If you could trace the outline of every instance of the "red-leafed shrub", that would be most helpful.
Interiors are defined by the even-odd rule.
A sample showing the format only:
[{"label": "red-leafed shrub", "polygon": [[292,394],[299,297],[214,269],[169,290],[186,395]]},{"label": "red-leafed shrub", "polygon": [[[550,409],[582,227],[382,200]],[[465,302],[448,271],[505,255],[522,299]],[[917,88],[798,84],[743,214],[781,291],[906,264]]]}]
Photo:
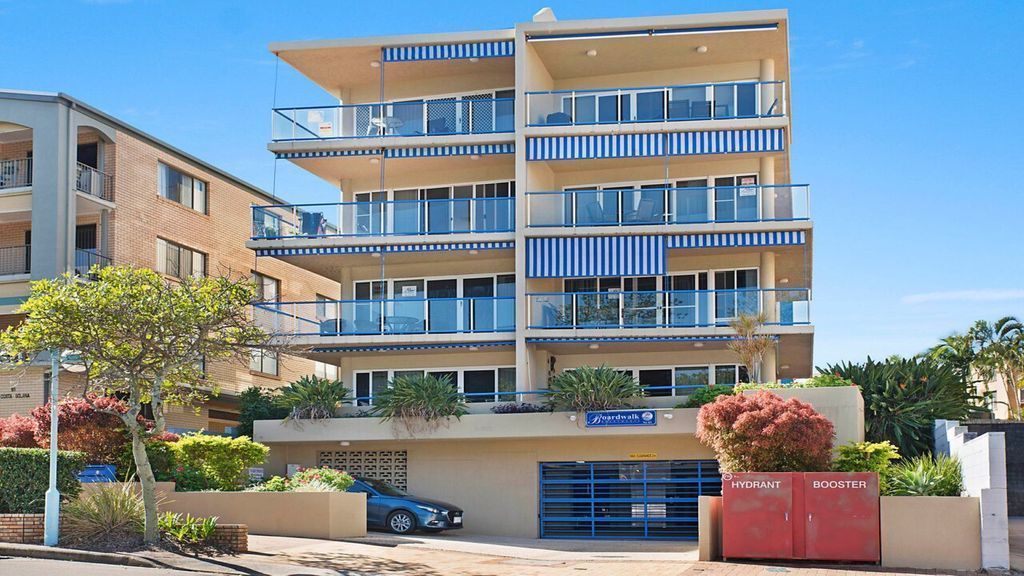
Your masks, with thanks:
[{"label": "red-leafed shrub", "polygon": [[793,398],[785,400],[767,390],[751,395],[719,396],[714,402],[702,406],[698,416],[696,437],[703,443],[716,451],[722,472],[792,472],[828,470],[830,466],[834,428],[830,421],[814,410],[812,406]]},{"label": "red-leafed shrub", "polygon": [[0,447],[19,448],[38,448],[39,446],[35,438],[37,424],[35,420],[31,418],[17,414],[14,414],[9,417],[4,419],[0,419]]},{"label": "red-leafed shrub", "polygon": [[[127,409],[124,403],[114,398],[102,397],[91,397],[89,402],[85,399],[69,397],[58,402],[58,447],[62,450],[80,451],[86,454],[88,463],[116,464],[128,440],[121,419],[115,415],[99,411],[94,407],[122,412]],[[48,446],[50,425],[50,405],[48,403],[33,409],[32,414],[37,423],[36,440],[40,446]]]}]

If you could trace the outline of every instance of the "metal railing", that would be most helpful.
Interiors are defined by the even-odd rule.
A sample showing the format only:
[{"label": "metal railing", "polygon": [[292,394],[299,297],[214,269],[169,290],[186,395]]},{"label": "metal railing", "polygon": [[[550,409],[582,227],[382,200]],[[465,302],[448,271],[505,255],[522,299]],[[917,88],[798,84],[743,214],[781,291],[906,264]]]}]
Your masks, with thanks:
[{"label": "metal railing", "polygon": [[[635,188],[527,192],[528,227],[626,226],[635,225],[686,224],[806,220],[810,218],[810,193],[808,185],[763,185],[700,187],[679,188],[654,186]],[[769,202],[763,202],[766,194],[771,195]]]},{"label": "metal railing", "polygon": [[97,169],[82,163],[77,163],[75,187],[76,190],[104,200],[113,201],[113,176],[105,173]]},{"label": "metal railing", "polygon": [[307,237],[432,235],[466,233],[511,232],[515,229],[515,197],[492,197],[425,200],[402,200],[371,202],[349,202],[313,204],[252,206],[252,239],[264,239]]},{"label": "metal railing", "polygon": [[530,92],[526,94],[527,126],[557,126],[700,120],[782,117],[786,115],[785,81],[757,81],[650,87],[638,87]]},{"label": "metal railing", "polygon": [[19,159],[0,160],[0,189],[5,189],[32,186],[32,158],[21,158]]},{"label": "metal railing", "polygon": [[385,103],[352,104],[327,107],[277,108],[272,111],[272,137],[273,141],[385,137],[408,137],[412,136],[497,133],[514,131],[514,98],[472,98],[465,97]]},{"label": "metal railing", "polygon": [[94,266],[105,267],[112,265],[112,259],[109,257],[100,253],[95,249],[89,249],[77,248],[75,252],[75,272],[79,275],[88,275],[92,271]]},{"label": "metal railing", "polygon": [[529,329],[603,328],[676,328],[728,326],[729,321],[741,315],[765,312],[768,325],[801,325],[810,323],[810,291],[804,288],[768,289],[745,289],[668,291],[550,293],[527,294]]},{"label": "metal railing", "polygon": [[268,333],[278,336],[337,336],[360,335],[480,333],[509,332],[515,330],[515,298],[511,296],[492,297],[428,298],[404,298],[392,299],[286,302],[267,302],[254,305],[254,320]]},{"label": "metal railing", "polygon": [[29,274],[31,271],[31,247],[27,244],[18,246],[0,247],[0,276],[17,275]]}]

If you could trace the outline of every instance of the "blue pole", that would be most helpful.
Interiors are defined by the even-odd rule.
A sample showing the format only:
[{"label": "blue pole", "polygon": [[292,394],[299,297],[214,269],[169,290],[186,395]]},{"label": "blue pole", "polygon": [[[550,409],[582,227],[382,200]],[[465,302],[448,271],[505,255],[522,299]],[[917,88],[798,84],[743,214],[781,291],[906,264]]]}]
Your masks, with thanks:
[{"label": "blue pole", "polygon": [[57,487],[58,429],[58,378],[60,367],[60,354],[58,350],[51,350],[50,354],[51,358],[50,391],[49,395],[51,424],[50,431],[49,487],[45,495],[44,542],[45,546],[57,546],[59,538],[59,516],[60,494]]}]

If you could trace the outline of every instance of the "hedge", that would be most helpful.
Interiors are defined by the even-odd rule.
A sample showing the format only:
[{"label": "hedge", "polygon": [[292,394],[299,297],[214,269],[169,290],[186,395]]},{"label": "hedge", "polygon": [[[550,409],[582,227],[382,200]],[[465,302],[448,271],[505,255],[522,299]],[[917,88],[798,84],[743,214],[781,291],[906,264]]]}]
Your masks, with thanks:
[{"label": "hedge", "polygon": [[[0,448],[0,513],[43,513],[45,505],[45,494],[48,488],[49,470],[49,450],[40,448]],[[76,498],[82,489],[77,476],[85,467],[86,457],[82,452],[59,451],[58,456],[58,488],[64,500]]]}]

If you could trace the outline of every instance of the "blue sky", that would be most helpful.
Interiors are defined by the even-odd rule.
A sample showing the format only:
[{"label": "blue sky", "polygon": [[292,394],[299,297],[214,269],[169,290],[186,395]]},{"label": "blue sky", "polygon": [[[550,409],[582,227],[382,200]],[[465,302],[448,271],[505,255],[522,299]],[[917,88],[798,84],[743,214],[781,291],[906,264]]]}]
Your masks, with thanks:
[{"label": "blue sky", "polygon": [[[595,0],[585,2],[549,1],[560,19],[654,15],[768,8],[789,8],[794,121],[793,182],[812,184],[815,227],[813,319],[817,329],[815,363],[914,353],[975,319],[1024,314],[1024,254],[1021,241],[1024,212],[1024,119],[1016,108],[1024,91],[1024,67],[1016,27],[1024,18],[1024,3],[967,1],[898,2],[886,1],[659,1],[627,3]],[[66,92],[265,188],[273,188],[274,161],[266,149],[275,83],[275,61],[265,47],[271,41],[501,28],[527,19],[545,3],[460,1],[315,2],[136,0],[0,0],[0,87]],[[296,202],[334,198],[330,186],[281,161],[275,192]],[[331,98],[282,63],[278,73],[276,102],[281,106],[330,104]]]}]

